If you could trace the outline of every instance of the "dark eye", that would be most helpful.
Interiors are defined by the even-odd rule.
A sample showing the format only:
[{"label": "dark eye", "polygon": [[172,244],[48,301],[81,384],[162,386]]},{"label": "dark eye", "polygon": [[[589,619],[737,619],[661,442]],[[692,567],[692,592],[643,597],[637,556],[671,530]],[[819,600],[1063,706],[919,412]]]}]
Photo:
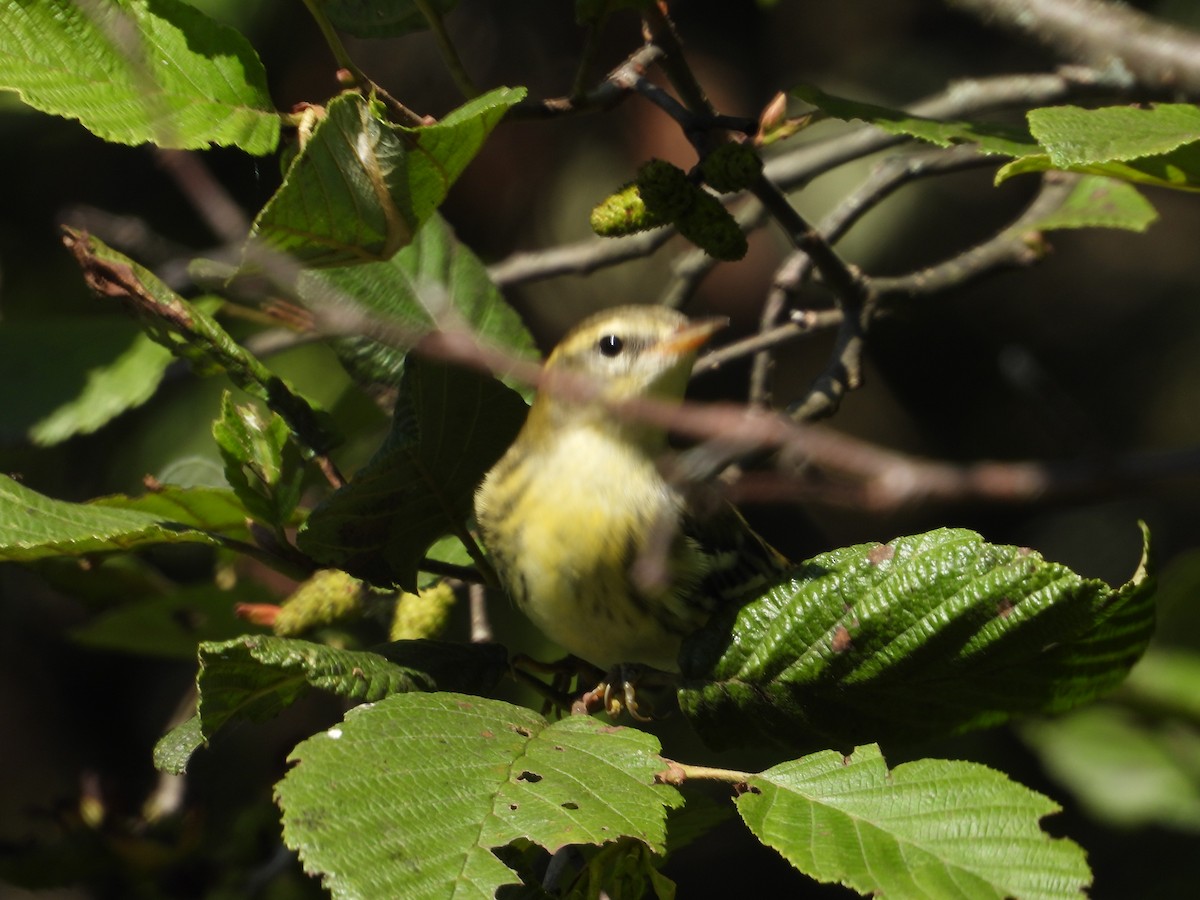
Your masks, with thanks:
[{"label": "dark eye", "polygon": [[598,341],[598,348],[603,355],[609,357],[614,357],[621,353],[624,347],[624,342],[619,336],[613,335],[606,335]]}]

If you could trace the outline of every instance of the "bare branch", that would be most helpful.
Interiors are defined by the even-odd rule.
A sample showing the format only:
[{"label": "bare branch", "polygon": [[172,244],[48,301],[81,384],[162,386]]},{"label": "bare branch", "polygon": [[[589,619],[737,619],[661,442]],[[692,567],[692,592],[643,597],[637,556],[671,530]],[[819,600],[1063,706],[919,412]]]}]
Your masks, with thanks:
[{"label": "bare branch", "polygon": [[1139,85],[1157,91],[1165,89],[1194,96],[1200,94],[1200,33],[1162,22],[1125,5],[1101,0],[949,0],[951,6],[964,10],[991,24],[999,24],[1028,36],[1065,57],[1103,72],[1126,89]]},{"label": "bare branch", "polygon": [[1072,191],[1078,178],[1065,173],[1047,173],[1040,192],[1019,218],[991,239],[947,261],[903,276],[875,279],[873,283],[881,296],[913,296],[937,293],[964,285],[998,269],[1030,265],[1044,257],[1045,245],[1036,229],[1037,222],[1060,207]]},{"label": "bare branch", "polygon": [[509,111],[509,117],[538,118],[549,118],[589,111],[609,109],[633,93],[634,78],[644,74],[646,69],[663,56],[663,50],[653,44],[646,44],[633,53],[620,65],[611,71],[594,89],[581,93],[576,89],[567,97],[545,99],[525,98]]}]

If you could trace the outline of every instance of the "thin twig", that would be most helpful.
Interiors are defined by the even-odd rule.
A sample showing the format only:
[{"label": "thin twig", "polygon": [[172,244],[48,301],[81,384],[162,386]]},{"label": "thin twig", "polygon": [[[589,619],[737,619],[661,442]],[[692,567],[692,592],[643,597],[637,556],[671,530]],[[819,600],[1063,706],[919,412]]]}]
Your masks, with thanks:
[{"label": "thin twig", "polygon": [[652,3],[646,5],[642,15],[648,41],[662,48],[665,52],[665,57],[660,63],[684,104],[693,114],[713,118],[715,112],[704,91],[688,64],[680,41],[673,23],[659,5]]},{"label": "thin twig", "polygon": [[[892,156],[880,163],[863,182],[820,222],[817,227],[828,245],[834,244],[865,214],[901,187],[915,179],[976,166],[994,164],[994,160],[982,155],[972,144],[944,149],[938,149],[902,156]],[[775,328],[788,305],[796,296],[811,270],[812,259],[807,253],[798,250],[785,261],[777,271],[760,316],[760,330],[767,332]],[[774,362],[769,352],[761,352],[755,358],[751,374],[749,396],[752,405],[770,405],[769,375]]]}]

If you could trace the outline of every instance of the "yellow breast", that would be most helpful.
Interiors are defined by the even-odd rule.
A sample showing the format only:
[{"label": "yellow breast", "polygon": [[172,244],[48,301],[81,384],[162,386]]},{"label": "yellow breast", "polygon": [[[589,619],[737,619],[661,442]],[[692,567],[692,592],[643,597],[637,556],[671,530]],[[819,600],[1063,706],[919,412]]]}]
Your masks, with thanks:
[{"label": "yellow breast", "polygon": [[586,424],[557,432],[554,441],[534,455],[514,450],[490,473],[477,494],[476,511],[484,542],[506,587],[521,608],[547,636],[575,655],[605,669],[622,662],[639,662],[674,671],[681,637],[704,621],[700,611],[691,614],[686,595],[700,575],[687,571],[690,554],[680,555],[680,541],[674,542],[669,567],[675,576],[671,584],[651,592],[634,586],[629,569],[646,550],[647,538],[665,517],[677,517],[683,502],[646,455]]}]

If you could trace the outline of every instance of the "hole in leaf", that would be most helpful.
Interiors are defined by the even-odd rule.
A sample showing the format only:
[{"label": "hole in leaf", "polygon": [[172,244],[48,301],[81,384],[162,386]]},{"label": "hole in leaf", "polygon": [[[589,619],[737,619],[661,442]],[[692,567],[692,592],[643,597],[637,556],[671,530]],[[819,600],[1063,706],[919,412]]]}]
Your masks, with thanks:
[{"label": "hole in leaf", "polygon": [[531,783],[536,783],[542,781],[542,775],[526,770],[520,773],[517,777],[517,781],[525,781]]},{"label": "hole in leaf", "polygon": [[510,811],[515,811],[518,809],[519,805],[515,803],[510,803],[509,806]]},{"label": "hole in leaf", "polygon": [[568,810],[578,810],[579,808],[578,804],[573,802],[568,801],[561,804],[561,807]]}]

